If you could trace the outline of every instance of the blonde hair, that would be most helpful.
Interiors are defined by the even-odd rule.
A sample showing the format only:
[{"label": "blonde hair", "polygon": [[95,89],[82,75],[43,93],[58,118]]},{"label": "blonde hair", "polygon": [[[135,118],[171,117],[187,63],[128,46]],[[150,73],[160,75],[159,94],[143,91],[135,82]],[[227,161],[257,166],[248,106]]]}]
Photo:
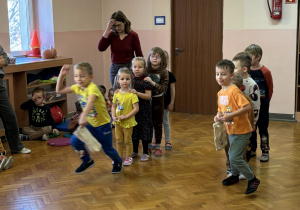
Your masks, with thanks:
[{"label": "blonde hair", "polygon": [[137,57],[133,58],[131,63],[132,63],[133,66],[134,61],[142,61],[144,65],[144,68],[146,68],[146,60],[142,57]]},{"label": "blonde hair", "polygon": [[77,69],[85,71],[90,75],[93,75],[93,71],[92,67],[89,63],[85,62],[79,62],[81,63],[77,63],[74,67],[74,69]]},{"label": "blonde hair", "polygon": [[115,75],[114,84],[114,90],[118,89],[119,87],[119,82],[118,84],[119,78],[121,73],[124,73],[130,75],[131,81],[130,86],[128,87],[133,88],[133,77],[132,72],[129,68],[125,67],[122,68],[120,68],[116,76]]},{"label": "blonde hair", "polygon": [[256,58],[259,54],[260,55],[260,59],[259,61],[261,60],[263,52],[261,47],[260,46],[255,44],[252,44],[248,46],[245,50],[245,52],[246,52],[255,56]]},{"label": "blonde hair", "polygon": [[241,89],[243,82],[243,77],[238,73],[234,72],[234,75],[231,81],[232,83],[236,85],[239,89]]}]

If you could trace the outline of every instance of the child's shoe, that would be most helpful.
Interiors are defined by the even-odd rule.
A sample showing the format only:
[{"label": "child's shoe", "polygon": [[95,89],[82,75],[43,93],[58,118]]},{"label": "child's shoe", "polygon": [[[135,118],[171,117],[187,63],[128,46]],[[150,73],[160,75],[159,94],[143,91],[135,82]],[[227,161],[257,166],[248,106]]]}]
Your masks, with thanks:
[{"label": "child's shoe", "polygon": [[133,152],[132,154],[132,158],[138,157],[138,153]]},{"label": "child's shoe", "polygon": [[228,166],[227,171],[228,174],[231,173],[231,168],[232,167]]},{"label": "child's shoe", "polygon": [[5,169],[3,170],[5,170],[9,169],[12,165],[14,161],[14,160],[13,156],[11,156],[7,159],[6,160],[6,161],[3,168]]},{"label": "child's shoe", "polygon": [[43,141],[47,141],[49,139],[49,135],[48,134],[44,134],[42,137],[42,138]]},{"label": "child's shoe", "polygon": [[116,173],[120,173],[122,169],[122,166],[123,162],[121,158],[121,161],[117,163],[114,163],[113,168],[111,173],[116,174]]},{"label": "child's shoe", "polygon": [[32,151],[31,150],[24,147],[23,149],[16,153],[26,154],[28,154]]},{"label": "child's shoe", "polygon": [[6,156],[6,150],[5,150],[1,153],[0,154],[1,155]]},{"label": "child's shoe", "polygon": [[149,155],[147,154],[143,154],[140,160],[143,162],[145,162],[149,160]]},{"label": "child's shoe", "polygon": [[157,148],[156,150],[155,148],[155,151],[154,156],[158,157],[162,156],[162,150]]},{"label": "child's shoe", "polygon": [[260,162],[265,162],[269,161],[269,153],[262,153],[262,155],[260,159]]},{"label": "child's shoe", "polygon": [[227,178],[222,181],[222,184],[226,186],[229,186],[238,182],[239,182],[239,176],[232,176],[234,175],[231,176]]},{"label": "child's shoe", "polygon": [[82,164],[75,170],[75,174],[80,174],[84,172],[89,168],[93,167],[95,165],[93,160],[92,159],[88,162],[82,162]]},{"label": "child's shoe", "polygon": [[249,181],[248,182],[248,186],[246,191],[245,194],[249,194],[255,192],[257,189],[260,183],[260,180],[255,177],[251,180]]},{"label": "child's shoe", "polygon": [[156,148],[156,144],[154,142],[153,144],[149,144],[148,147],[149,148],[152,150],[155,150]]},{"label": "child's shoe", "polygon": [[239,176],[239,180],[246,180],[246,177],[242,174],[240,172]]},{"label": "child's shoe", "polygon": [[1,172],[4,168],[4,166],[7,160],[7,158],[5,158],[1,160],[0,163],[0,170]]},{"label": "child's shoe", "polygon": [[172,148],[172,144],[168,141],[167,143],[166,141],[165,148],[167,150],[171,150]]},{"label": "child's shoe", "polygon": [[130,166],[133,162],[133,161],[132,157],[126,157],[123,164],[125,166]]}]

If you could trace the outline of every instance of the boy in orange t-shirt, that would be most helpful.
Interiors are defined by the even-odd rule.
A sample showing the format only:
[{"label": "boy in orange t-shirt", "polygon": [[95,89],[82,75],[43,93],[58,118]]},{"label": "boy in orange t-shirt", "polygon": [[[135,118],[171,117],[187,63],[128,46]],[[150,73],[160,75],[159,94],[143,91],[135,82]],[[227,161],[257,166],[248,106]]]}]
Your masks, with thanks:
[{"label": "boy in orange t-shirt", "polygon": [[248,181],[248,187],[244,194],[249,194],[255,192],[260,184],[260,180],[256,178],[252,171],[248,165],[243,158],[243,155],[247,146],[247,144],[252,132],[252,126],[248,118],[248,113],[252,108],[248,100],[244,96],[242,92],[236,85],[232,84],[231,80],[234,75],[234,65],[232,61],[228,60],[223,60],[218,62],[216,66],[216,80],[222,88],[218,93],[218,114],[214,117],[214,121],[220,121],[224,122],[228,135],[230,144],[229,157],[231,168],[232,175],[222,181],[222,184],[228,186],[239,182],[239,172],[243,174]]}]

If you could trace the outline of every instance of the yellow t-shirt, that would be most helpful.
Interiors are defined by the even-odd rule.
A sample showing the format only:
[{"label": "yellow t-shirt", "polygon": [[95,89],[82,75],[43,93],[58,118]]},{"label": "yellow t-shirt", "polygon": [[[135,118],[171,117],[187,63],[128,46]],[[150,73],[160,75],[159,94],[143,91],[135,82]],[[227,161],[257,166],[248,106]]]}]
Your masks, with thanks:
[{"label": "yellow t-shirt", "polygon": [[85,109],[88,98],[91,95],[95,95],[96,99],[87,117],[87,119],[88,123],[94,127],[98,127],[105,124],[110,123],[111,120],[106,107],[106,103],[103,96],[96,85],[92,82],[90,82],[90,84],[83,90],[76,84],[71,86],[71,90],[77,95],[77,98],[80,103],[83,110]]},{"label": "yellow t-shirt", "polygon": [[[245,97],[241,90],[235,85],[232,85],[225,91],[221,89],[218,93],[218,112],[222,114],[231,113],[249,104],[249,102]],[[251,132],[252,132],[252,126],[250,122],[248,116],[248,112],[233,118],[230,122],[225,122],[225,126],[228,134],[245,134]]]},{"label": "yellow t-shirt", "polygon": [[[133,109],[133,104],[138,102],[139,101],[137,95],[132,93],[124,93],[122,94],[118,92],[119,93],[115,93],[113,99],[113,103],[117,105],[116,110],[116,117],[118,117],[121,115],[125,115],[130,113]],[[134,126],[138,124],[137,123],[135,120],[135,116],[133,114],[133,116],[127,119],[123,120],[119,120],[118,122],[114,122],[114,124],[118,124],[125,128],[129,128]]]}]

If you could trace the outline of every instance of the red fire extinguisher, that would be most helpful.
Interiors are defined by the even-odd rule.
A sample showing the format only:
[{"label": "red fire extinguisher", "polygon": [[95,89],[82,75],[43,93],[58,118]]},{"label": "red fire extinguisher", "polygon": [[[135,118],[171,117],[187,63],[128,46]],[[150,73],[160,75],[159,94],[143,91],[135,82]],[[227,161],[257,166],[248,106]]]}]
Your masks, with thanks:
[{"label": "red fire extinguisher", "polygon": [[281,19],[282,15],[282,0],[272,0],[272,11],[269,4],[269,0],[267,0],[268,5],[270,13],[272,19]]}]

